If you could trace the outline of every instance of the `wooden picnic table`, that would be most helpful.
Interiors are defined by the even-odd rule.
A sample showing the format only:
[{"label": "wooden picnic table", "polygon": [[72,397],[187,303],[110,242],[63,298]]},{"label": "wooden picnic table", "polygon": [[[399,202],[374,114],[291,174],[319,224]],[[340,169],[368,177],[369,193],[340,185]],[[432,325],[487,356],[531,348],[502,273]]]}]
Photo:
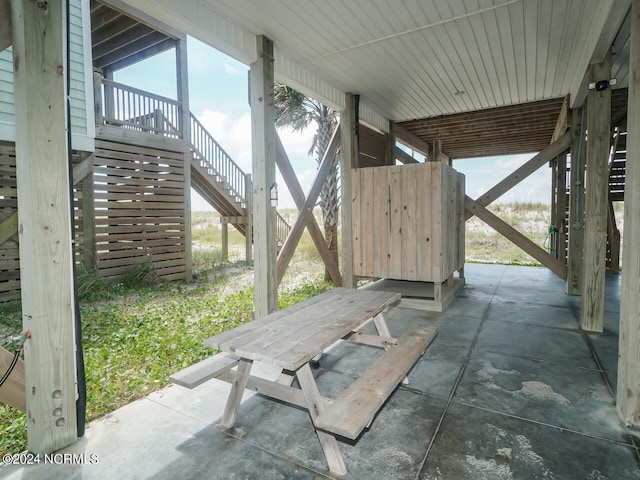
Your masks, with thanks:
[{"label": "wooden picnic table", "polygon": [[[172,382],[191,388],[211,378],[229,381],[232,385],[221,422],[224,427],[230,428],[234,425],[244,390],[248,388],[269,397],[308,409],[330,469],[336,474],[346,474],[346,469],[336,441],[336,435],[356,439],[372,421],[376,413],[406,375],[437,333],[434,328],[408,333],[398,339],[391,336],[384,315],[389,306],[399,301],[400,293],[337,288],[282,310],[205,340],[204,345],[223,352],[171,376]],[[335,400],[320,394],[309,364],[311,360],[319,358],[325,349],[341,339],[381,348],[387,351],[380,357]],[[254,360],[280,367],[283,371],[276,382],[250,375]],[[377,335],[365,334],[360,331],[370,320],[375,324]],[[292,387],[293,377],[297,377],[300,388]]]}]

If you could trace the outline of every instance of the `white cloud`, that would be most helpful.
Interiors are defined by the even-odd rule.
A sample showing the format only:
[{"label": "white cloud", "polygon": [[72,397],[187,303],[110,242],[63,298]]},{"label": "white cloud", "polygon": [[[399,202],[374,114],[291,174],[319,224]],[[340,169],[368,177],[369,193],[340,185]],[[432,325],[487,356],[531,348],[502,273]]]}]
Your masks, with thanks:
[{"label": "white cloud", "polygon": [[234,75],[238,75],[242,73],[240,70],[231,65],[227,63],[224,63],[224,69],[226,73]]}]

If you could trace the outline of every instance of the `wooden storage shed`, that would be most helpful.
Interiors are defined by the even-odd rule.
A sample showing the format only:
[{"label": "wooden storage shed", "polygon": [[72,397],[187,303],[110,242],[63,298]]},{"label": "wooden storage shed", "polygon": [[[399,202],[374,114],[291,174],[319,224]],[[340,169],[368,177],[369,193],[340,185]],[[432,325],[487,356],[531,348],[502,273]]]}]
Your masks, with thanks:
[{"label": "wooden storage shed", "polygon": [[465,251],[464,246],[464,215],[465,179],[463,175],[441,161],[399,166],[388,166],[358,169],[352,172],[352,227],[353,271],[355,276],[440,283],[450,278],[455,271],[461,271],[464,266]]}]

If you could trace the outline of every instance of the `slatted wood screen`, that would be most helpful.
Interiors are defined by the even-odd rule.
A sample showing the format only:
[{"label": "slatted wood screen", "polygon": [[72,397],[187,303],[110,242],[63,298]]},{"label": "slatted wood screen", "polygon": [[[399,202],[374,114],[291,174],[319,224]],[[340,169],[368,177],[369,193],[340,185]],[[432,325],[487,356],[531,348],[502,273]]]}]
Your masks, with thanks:
[{"label": "slatted wood screen", "polygon": [[[0,222],[3,222],[17,212],[16,162],[15,157],[15,148],[13,144],[0,144]],[[20,298],[19,252],[17,234],[0,245],[0,303]]]},{"label": "slatted wood screen", "polygon": [[365,168],[352,171],[353,214],[353,271],[355,276],[433,282],[443,282],[455,271],[464,266],[464,176],[445,164],[433,162],[400,166]]},{"label": "slatted wood screen", "polygon": [[185,270],[184,167],[184,158],[181,143],[175,141],[175,151],[97,140],[94,161],[95,209],[97,264],[102,276],[112,279],[122,278],[132,266],[144,261],[152,261],[160,278],[169,280],[185,278]]}]

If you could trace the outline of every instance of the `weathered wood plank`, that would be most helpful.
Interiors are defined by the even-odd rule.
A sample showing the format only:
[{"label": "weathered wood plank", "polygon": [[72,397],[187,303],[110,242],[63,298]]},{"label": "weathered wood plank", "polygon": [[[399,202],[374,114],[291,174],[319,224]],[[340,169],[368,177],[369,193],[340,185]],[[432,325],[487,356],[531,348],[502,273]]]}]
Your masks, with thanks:
[{"label": "weathered wood plank", "polygon": [[332,404],[313,421],[316,427],[350,439],[355,440],[373,419],[377,412],[435,337],[437,332],[435,328],[404,334],[395,345],[391,345],[387,351],[364,373],[341,394]]},{"label": "weathered wood plank", "polygon": [[[413,280],[418,280],[416,268],[417,260],[417,245],[416,241],[417,231],[416,219],[417,211],[416,195],[417,191],[415,169],[411,168],[402,167],[402,193],[401,230],[402,234],[401,253],[401,269],[402,279]],[[376,250],[374,255],[379,256],[383,252]],[[378,237],[383,236],[383,232],[377,232]],[[375,214],[380,216],[380,211]]]},{"label": "weathered wood plank", "polygon": [[[357,144],[356,131],[356,104],[354,94],[345,93],[345,108],[341,111],[339,128],[341,132],[340,162],[341,180],[341,199],[351,199],[353,194],[351,182],[352,176],[352,170],[355,166],[355,159],[359,151],[353,146]],[[352,211],[352,203],[348,201],[341,201],[341,208],[342,270],[343,278],[343,286],[350,288],[354,286],[353,262]]]},{"label": "weathered wood plank", "polygon": [[[305,397],[310,415],[313,422],[325,411],[325,406],[316,384],[309,366],[306,363],[297,373],[297,377]],[[341,475],[346,474],[346,468],[343,460],[338,448],[336,440],[333,436],[321,431],[316,431],[331,472]]]},{"label": "weathered wood plank", "polygon": [[567,275],[566,294],[571,295],[581,295],[582,290],[583,241],[584,234],[585,174],[586,157],[585,152],[586,148],[584,142],[585,133],[581,118],[581,110],[573,109],[571,113],[571,131],[572,137],[569,194],[568,248],[567,255]]},{"label": "weathered wood plank", "polygon": [[351,221],[351,227],[350,229],[352,237],[350,241],[352,248],[351,260],[352,258],[351,272],[357,275],[361,274],[362,270],[362,246],[361,242],[362,234],[361,223],[362,197],[362,170],[352,170],[350,177],[350,187],[352,200],[350,209]]},{"label": "weathered wood plank", "polygon": [[169,376],[169,381],[173,383],[187,388],[192,389],[211,379],[216,377],[222,373],[231,369],[239,363],[239,358],[221,352],[220,354],[214,355]]},{"label": "weathered wood plank", "polygon": [[[389,214],[389,222],[388,226],[389,230],[389,248],[390,256],[388,260],[389,268],[389,278],[402,278],[402,252],[403,246],[402,225],[402,167],[397,166],[393,167],[388,167]],[[362,220],[367,223],[371,220],[366,218]],[[371,252],[371,254],[378,254],[378,252]],[[371,189],[370,185],[366,188]],[[376,213],[371,212],[373,216]]]},{"label": "weathered wood plank", "polygon": [[363,168],[359,170],[361,177],[360,188],[361,186],[361,224],[360,228],[361,242],[361,259],[362,269],[360,273],[365,276],[369,277],[373,275],[373,255],[374,232],[372,219],[374,214],[374,199],[376,194],[370,186],[373,185],[374,172],[374,168]]},{"label": "weathered wood plank", "polygon": [[240,359],[237,368],[235,378],[232,384],[231,390],[225,407],[221,421],[221,425],[226,428],[231,428],[235,423],[237,414],[253,363],[251,360],[244,359]]},{"label": "weathered wood plank", "polygon": [[[398,246],[389,243],[388,231],[390,218],[389,213],[389,190],[387,186],[387,169],[366,169],[372,170],[373,176],[371,187],[364,185],[364,187],[372,190],[374,196],[372,214],[367,223],[372,224],[373,236],[373,271],[378,276],[386,279],[389,275],[389,265],[390,249],[394,249]],[[361,222],[360,218],[354,219],[354,228],[356,228],[356,221]]]},{"label": "weathered wood plank", "polygon": [[398,141],[415,150],[419,152],[426,157],[430,157],[430,147],[428,143],[417,136],[405,128],[399,125],[396,125],[396,137]]},{"label": "weathered wood plank", "polygon": [[433,163],[427,164],[431,171],[431,210],[432,220],[431,227],[432,237],[431,278],[437,285],[444,280],[442,272],[442,263],[443,249],[446,244],[444,239],[445,233],[443,230],[443,215],[444,211],[443,198],[443,174],[442,163]]}]

